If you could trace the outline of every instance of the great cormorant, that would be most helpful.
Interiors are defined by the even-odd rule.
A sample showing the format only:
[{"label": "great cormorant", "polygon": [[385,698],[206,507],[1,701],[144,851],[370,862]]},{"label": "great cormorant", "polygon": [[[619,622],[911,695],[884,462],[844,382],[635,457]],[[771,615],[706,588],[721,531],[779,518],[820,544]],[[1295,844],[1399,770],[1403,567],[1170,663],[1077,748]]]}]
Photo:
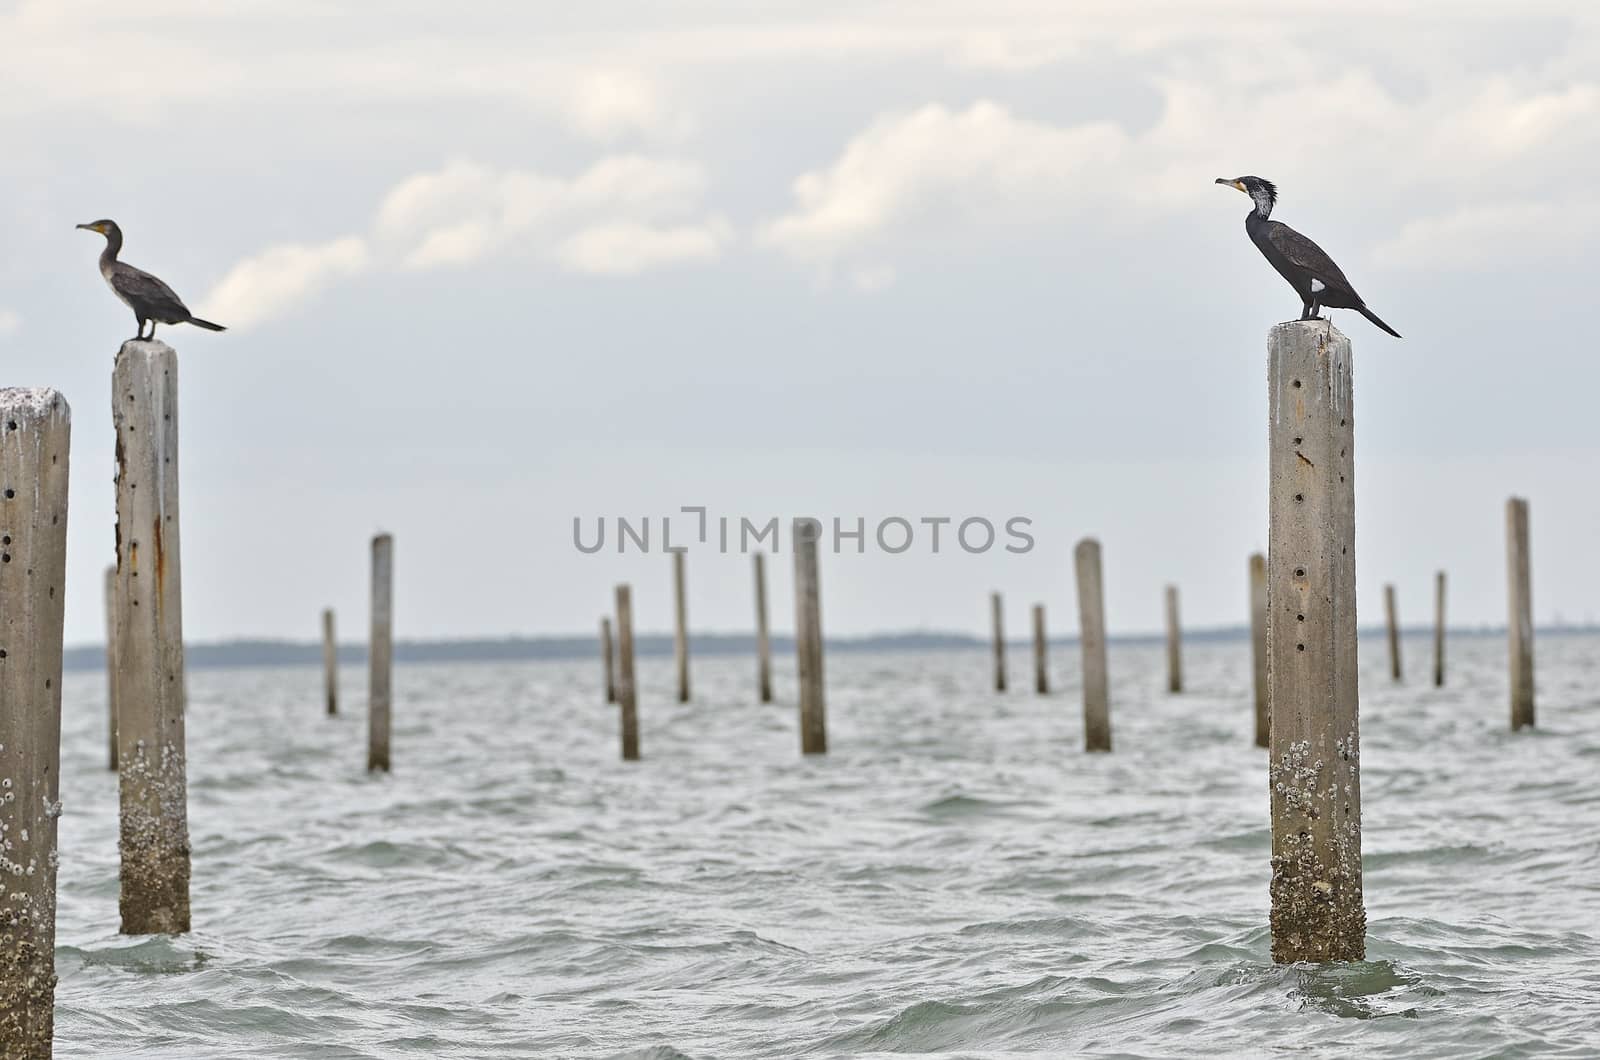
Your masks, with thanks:
[{"label": "great cormorant", "polygon": [[1275,185],[1259,176],[1243,176],[1232,179],[1218,177],[1214,183],[1231,186],[1251,197],[1255,206],[1246,219],[1246,229],[1250,238],[1270,264],[1290,283],[1303,303],[1301,320],[1318,319],[1320,307],[1354,309],[1384,331],[1399,339],[1399,334],[1367,308],[1362,299],[1333,260],[1311,240],[1280,222],[1269,220],[1278,195]]},{"label": "great cormorant", "polygon": [[[79,224],[77,228],[99,233],[106,238],[106,246],[99,259],[100,271],[113,292],[134,311],[138,322],[137,339],[154,338],[156,324],[174,324],[187,323],[212,331],[225,331],[223,326],[195,317],[171,288],[155,276],[117,260],[123,244],[122,231],[113,220],[99,220],[88,224]],[[147,337],[144,330],[147,320],[151,326]]]}]

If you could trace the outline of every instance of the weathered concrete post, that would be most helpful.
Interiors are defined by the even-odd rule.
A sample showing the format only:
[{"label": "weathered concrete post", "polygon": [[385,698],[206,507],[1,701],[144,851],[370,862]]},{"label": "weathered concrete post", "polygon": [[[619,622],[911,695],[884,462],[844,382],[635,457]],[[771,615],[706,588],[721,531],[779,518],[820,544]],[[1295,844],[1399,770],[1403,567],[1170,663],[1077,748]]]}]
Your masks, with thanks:
[{"label": "weathered concrete post", "polygon": [[675,637],[674,642],[678,697],[679,703],[687,703],[690,699],[689,652],[687,625],[685,552],[673,552],[673,565],[675,612]]},{"label": "weathered concrete post", "polygon": [[764,558],[764,554],[758,552],[753,555],[755,590],[757,670],[759,700],[763,703],[772,703],[771,658]]},{"label": "weathered concrete post", "polygon": [[617,703],[615,671],[615,656],[613,644],[611,621],[607,616],[600,619],[600,644],[602,657],[605,703]]},{"label": "weathered concrete post", "polygon": [[1003,618],[1003,603],[1002,594],[998,592],[991,592],[991,603],[994,675],[995,691],[1004,692],[1007,688],[1007,674]]},{"label": "weathered concrete post", "polygon": [[179,532],[178,362],[175,351],[161,342],[132,340],[123,345],[114,364],[112,393],[118,467],[116,479],[118,721],[120,782],[121,930],[124,934],[184,933],[190,928],[190,849],[187,825],[184,657]]},{"label": "weathered concrete post", "polygon": [[0,1055],[17,1060],[48,1060],[52,1055],[55,977],[58,788],[70,435],[70,408],[58,392],[46,389],[0,389],[0,778],[0,831],[4,840],[0,860],[5,886],[0,891]]},{"label": "weathered concrete post", "polygon": [[1443,687],[1445,680],[1445,637],[1446,615],[1446,573],[1441,571],[1436,573],[1435,598],[1434,675],[1434,683],[1436,687]]},{"label": "weathered concrete post", "polygon": [[1528,501],[1512,497],[1507,503],[1508,625],[1510,660],[1511,721],[1513,731],[1535,723],[1535,703]]},{"label": "weathered concrete post", "polygon": [[1165,591],[1167,668],[1168,670],[1168,689],[1170,693],[1182,692],[1181,631],[1179,613],[1179,596],[1177,586],[1168,585]]},{"label": "weathered concrete post", "polygon": [[1049,693],[1048,666],[1048,653],[1045,608],[1043,604],[1035,604],[1032,610],[1035,683],[1036,693],[1043,695]]},{"label": "weathered concrete post", "polygon": [[633,634],[630,585],[622,584],[615,587],[615,600],[618,646],[618,674],[616,693],[620,708],[621,736],[621,754],[624,761],[634,761],[640,758],[637,713],[637,691],[635,678]]},{"label": "weathered concrete post", "polygon": [[322,611],[324,684],[326,712],[329,716],[337,715],[338,695],[338,655],[334,609],[328,608]]},{"label": "weathered concrete post", "polygon": [[797,664],[800,698],[800,728],[803,754],[825,753],[827,749],[823,658],[817,541],[821,533],[821,524],[814,520],[801,518],[792,522],[795,575],[796,637]]},{"label": "weathered concrete post", "polygon": [[1265,748],[1269,746],[1270,717],[1267,642],[1267,559],[1262,553],[1254,553],[1249,558],[1250,604],[1250,626],[1255,716],[1255,746]]},{"label": "weathered concrete post", "polygon": [[106,637],[107,702],[108,710],[108,766],[111,771],[117,771],[119,758],[118,745],[116,701],[117,690],[116,633],[115,618],[116,568],[113,564],[105,570],[104,590]]},{"label": "weathered concrete post", "polygon": [[1268,646],[1271,720],[1269,782],[1272,822],[1271,951],[1276,963],[1362,960],[1364,953],[1365,917],[1362,891],[1353,440],[1352,364],[1349,340],[1327,321],[1298,321],[1276,325],[1270,332],[1268,367],[1270,463],[1268,583]]},{"label": "weathered concrete post", "polygon": [[1098,540],[1086,537],[1075,546],[1076,579],[1079,604],[1084,712],[1085,747],[1087,751],[1111,751],[1111,734],[1109,716],[1107,653],[1105,637],[1101,551]]},{"label": "weathered concrete post", "polygon": [[369,655],[369,738],[368,771],[390,772],[393,629],[393,538],[384,532],[373,537],[371,544],[371,581]]},{"label": "weathered concrete post", "polygon": [[1391,584],[1385,584],[1384,589],[1385,610],[1391,678],[1397,682],[1401,681],[1403,675],[1395,587]]}]

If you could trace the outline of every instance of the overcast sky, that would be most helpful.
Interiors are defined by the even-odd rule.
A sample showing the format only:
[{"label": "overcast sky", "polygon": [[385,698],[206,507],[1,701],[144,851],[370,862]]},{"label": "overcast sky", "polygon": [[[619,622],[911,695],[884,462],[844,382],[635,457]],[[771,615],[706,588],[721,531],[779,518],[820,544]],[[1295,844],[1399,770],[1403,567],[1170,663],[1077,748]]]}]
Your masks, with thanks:
[{"label": "overcast sky", "polygon": [[[369,535],[395,533],[400,636],[585,632],[608,606],[613,582],[632,580],[640,629],[669,625],[669,559],[575,549],[572,518],[655,517],[695,504],[728,518],[857,517],[1032,519],[1030,553],[950,549],[823,557],[824,624],[831,634],[918,627],[983,631],[990,588],[1005,590],[1014,633],[1041,599],[1062,634],[1077,628],[1070,549],[1086,533],[1102,539],[1112,631],[1157,629],[1163,583],[1178,582],[1191,626],[1245,621],[1247,554],[1266,542],[1265,331],[1299,304],[1245,238],[1246,198],[1212,180],[1255,172],[1279,183],[1279,217],[1323,244],[1403,342],[1337,310],[1355,346],[1361,621],[1380,622],[1382,583],[1397,582],[1403,621],[1428,620],[1433,570],[1449,569],[1456,621],[1504,622],[1504,499],[1530,497],[1537,621],[1600,616],[1596,326],[1593,279],[1600,224],[1600,18],[1589,4],[1540,2],[1348,3],[958,0],[453,3],[337,0],[0,0],[0,384],[57,386],[75,409],[68,642],[101,639],[100,571],[112,558],[111,357],[134,324],[94,269],[101,239],[72,225],[110,216],[127,232],[126,260],[154,271],[229,333],[163,329],[182,357],[184,612],[189,638],[316,635],[319,608],[337,606],[346,636],[364,635]],[[749,628],[749,559],[690,552],[690,620],[700,630]],[[774,625],[792,626],[788,553],[772,563]]]}]

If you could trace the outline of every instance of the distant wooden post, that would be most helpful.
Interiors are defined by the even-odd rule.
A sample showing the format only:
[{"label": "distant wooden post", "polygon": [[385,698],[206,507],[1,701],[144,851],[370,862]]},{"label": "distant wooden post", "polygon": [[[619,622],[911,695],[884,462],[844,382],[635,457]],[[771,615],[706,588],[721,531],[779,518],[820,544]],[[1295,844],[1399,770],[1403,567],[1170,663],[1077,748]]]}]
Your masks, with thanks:
[{"label": "distant wooden post", "polygon": [[1035,682],[1036,693],[1043,695],[1049,692],[1046,625],[1045,606],[1037,603],[1032,609]]},{"label": "distant wooden post", "polygon": [[185,679],[179,533],[178,361],[175,351],[161,342],[132,340],[123,345],[114,364],[112,394],[118,468],[116,479],[117,601],[115,624],[117,633],[121,883],[121,931],[125,934],[185,933],[190,928],[190,855],[186,801]]},{"label": "distant wooden post", "polygon": [[1003,600],[1000,592],[991,592],[991,603],[994,674],[995,691],[1004,693],[1007,688],[1007,681],[1003,616]]},{"label": "distant wooden post", "polygon": [[330,716],[337,715],[338,695],[338,654],[334,610],[328,607],[322,613],[324,683],[326,712]]},{"label": "distant wooden post", "polygon": [[1511,723],[1513,731],[1535,724],[1535,703],[1528,501],[1513,497],[1507,502],[1508,632],[1510,659]]},{"label": "distant wooden post", "polygon": [[108,768],[113,772],[117,771],[119,758],[116,703],[117,683],[116,645],[117,639],[115,622],[116,610],[116,566],[112,565],[106,568],[104,580],[104,591],[106,638],[107,703],[108,709]]},{"label": "distant wooden post", "polygon": [[1111,751],[1111,734],[1109,716],[1108,673],[1103,601],[1103,588],[1100,545],[1094,538],[1080,540],[1075,549],[1076,576],[1079,605],[1083,687],[1085,746],[1087,751]]},{"label": "distant wooden post", "polygon": [[689,657],[687,622],[685,552],[673,552],[673,565],[675,612],[675,637],[674,641],[678,696],[679,703],[688,703],[690,698]]},{"label": "distant wooden post", "polygon": [[1165,591],[1167,669],[1168,673],[1168,692],[1173,693],[1180,693],[1183,686],[1181,656],[1181,632],[1179,612],[1179,596],[1177,587],[1169,585]]},{"label": "distant wooden post", "polygon": [[600,621],[600,643],[602,658],[605,702],[614,704],[617,700],[615,670],[615,657],[610,618],[602,617]]},{"label": "distant wooden post", "polygon": [[793,520],[792,537],[794,549],[797,665],[800,696],[800,728],[803,754],[825,753],[827,749],[824,683],[823,643],[820,616],[820,599],[817,538],[820,534],[820,526],[816,521],[802,518]]},{"label": "distant wooden post", "polygon": [[620,709],[621,735],[621,754],[624,761],[637,761],[640,757],[637,712],[637,691],[635,678],[633,632],[631,608],[631,589],[627,584],[622,584],[615,587],[615,602],[618,644],[618,676],[616,691]]},{"label": "distant wooden post", "polygon": [[1364,955],[1365,916],[1362,896],[1352,386],[1350,343],[1344,335],[1324,320],[1278,324],[1270,331],[1268,368],[1270,469],[1268,580],[1268,642],[1271,722],[1269,779],[1272,825],[1271,953],[1278,963],[1361,960]]},{"label": "distant wooden post", "polygon": [[1259,552],[1249,556],[1250,608],[1250,623],[1255,719],[1255,746],[1265,748],[1269,746],[1270,715],[1269,706],[1269,685],[1267,667],[1267,558]]},{"label": "distant wooden post", "polygon": [[1445,637],[1446,615],[1446,573],[1441,571],[1436,573],[1435,598],[1434,674],[1434,683],[1436,687],[1443,687],[1445,682]]},{"label": "distant wooden post", "polygon": [[390,772],[393,630],[393,538],[385,533],[374,536],[371,543],[371,588],[369,656],[369,742],[368,771]]},{"label": "distant wooden post", "polygon": [[0,1055],[19,1060],[49,1060],[52,1054],[55,984],[55,935],[61,703],[71,409],[56,390],[0,389],[0,771],[4,792],[0,796],[0,868],[5,887],[0,890]]},{"label": "distant wooden post", "polygon": [[771,660],[764,554],[758,552],[753,555],[755,590],[757,670],[759,700],[763,703],[772,703]]},{"label": "distant wooden post", "polygon": [[1397,682],[1402,680],[1402,663],[1395,586],[1387,583],[1384,588],[1385,609],[1391,678]]}]

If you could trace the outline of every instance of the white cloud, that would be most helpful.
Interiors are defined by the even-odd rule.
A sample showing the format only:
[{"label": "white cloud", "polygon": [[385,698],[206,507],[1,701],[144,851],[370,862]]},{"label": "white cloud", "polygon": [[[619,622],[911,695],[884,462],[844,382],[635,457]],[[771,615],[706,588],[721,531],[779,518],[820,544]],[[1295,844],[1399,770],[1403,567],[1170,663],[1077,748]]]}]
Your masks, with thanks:
[{"label": "white cloud", "polygon": [[1067,202],[1083,199],[1070,193],[1074,182],[1082,181],[1126,150],[1127,137],[1115,124],[1099,122],[1066,128],[1019,118],[993,102],[980,102],[958,112],[933,104],[911,113],[882,118],[852,140],[831,167],[801,175],[792,186],[797,208],[766,226],[762,240],[799,259],[823,264],[858,246],[871,243],[896,226],[910,224],[930,216],[1013,217],[1059,212]]},{"label": "white cloud", "polygon": [[717,260],[734,239],[729,222],[701,210],[707,180],[700,166],[683,160],[619,155],[603,158],[572,179],[523,170],[499,170],[463,159],[401,180],[378,202],[370,237],[352,235],[326,243],[275,245],[235,265],[205,298],[202,315],[231,327],[248,327],[284,313],[342,279],[380,267],[421,270],[469,266],[497,255],[520,254],[577,273],[622,276],[683,264],[699,264]]},{"label": "white cloud", "polygon": [[589,274],[630,275],[667,265],[708,263],[717,259],[732,239],[732,228],[722,219],[714,218],[707,221],[670,227],[660,227],[634,222],[622,222],[583,229],[564,241],[558,253],[559,261],[570,270]]},{"label": "white cloud", "polygon": [[288,244],[273,246],[235,265],[203,300],[202,316],[229,327],[241,330],[280,314],[315,295],[338,279],[361,273],[370,266],[370,254],[363,238],[351,236],[316,245]]},{"label": "white cloud", "polygon": [[16,311],[2,307],[0,307],[0,339],[8,338],[18,332],[21,328],[22,318]]},{"label": "white cloud", "polygon": [[467,265],[499,253],[524,252],[531,246],[535,255],[577,272],[627,274],[672,264],[715,260],[732,238],[727,222],[700,213],[707,182],[702,168],[688,161],[621,154],[602,159],[571,179],[531,171],[498,170],[468,161],[455,161],[436,171],[414,175],[399,183],[381,202],[375,227],[380,241],[407,267],[420,269]]}]

